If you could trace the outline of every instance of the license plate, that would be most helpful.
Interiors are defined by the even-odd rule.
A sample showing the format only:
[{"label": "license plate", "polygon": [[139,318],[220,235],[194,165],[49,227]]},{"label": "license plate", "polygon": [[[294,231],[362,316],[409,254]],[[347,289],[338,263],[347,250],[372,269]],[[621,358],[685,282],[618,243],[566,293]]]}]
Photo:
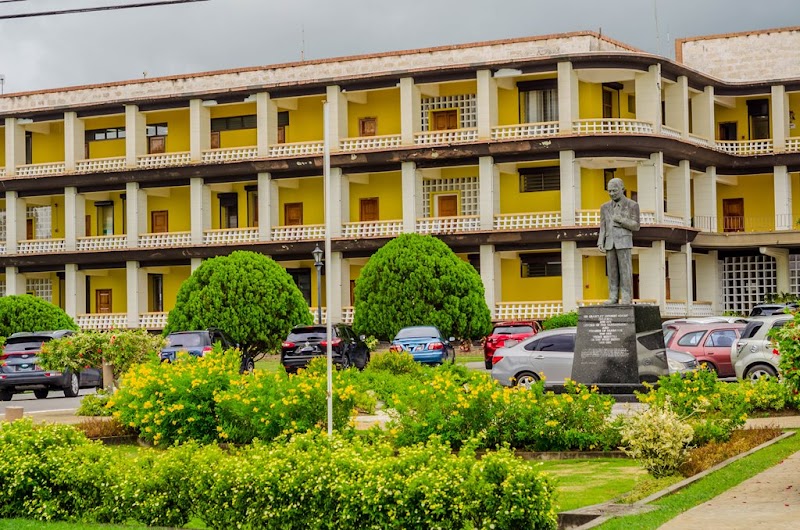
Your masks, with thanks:
[{"label": "license plate", "polygon": [[34,369],[34,365],[32,364],[20,364],[22,365],[17,365],[17,371],[33,371]]}]

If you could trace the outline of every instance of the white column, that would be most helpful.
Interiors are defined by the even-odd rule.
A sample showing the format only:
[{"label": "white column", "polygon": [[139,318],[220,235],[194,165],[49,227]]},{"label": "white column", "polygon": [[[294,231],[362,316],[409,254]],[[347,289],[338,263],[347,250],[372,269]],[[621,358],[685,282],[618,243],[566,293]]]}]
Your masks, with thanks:
[{"label": "white column", "polygon": [[147,154],[146,119],[145,115],[139,111],[138,105],[125,105],[126,148],[126,167],[137,167],[138,163],[137,161],[138,157]]},{"label": "white column", "polygon": [[414,145],[414,133],[421,131],[421,94],[420,90],[415,84],[413,78],[400,78],[400,85],[401,107],[401,143],[404,145]]},{"label": "white column", "polygon": [[492,76],[492,70],[481,70],[477,72],[477,118],[478,138],[481,140],[489,140],[491,137],[491,130],[498,124],[498,89],[496,80]]},{"label": "white column", "polygon": [[148,232],[147,227],[147,198],[146,191],[142,190],[137,182],[128,182],[126,185],[126,226],[127,246],[130,248],[137,248],[140,234]]},{"label": "white column", "polygon": [[663,223],[663,203],[664,199],[663,186],[663,155],[659,152],[651,155],[649,160],[637,163],[637,178],[638,202],[642,211],[649,211],[654,212],[656,225]]},{"label": "white column", "polygon": [[19,125],[16,118],[5,118],[5,140],[6,176],[12,176],[16,175],[16,166],[25,164],[25,131],[24,126]]},{"label": "white column", "polygon": [[126,266],[127,294],[127,327],[134,329],[139,328],[139,318],[140,314],[146,312],[147,306],[147,278],[145,269],[142,269],[138,261],[127,261]]},{"label": "white column", "polygon": [[636,119],[648,122],[652,124],[656,134],[660,133],[661,127],[661,71],[660,64],[650,65],[646,73],[636,73],[635,78],[636,110]]},{"label": "white column", "polygon": [[[792,182],[787,166],[774,166],[774,196],[775,218],[775,230],[791,230],[794,225],[794,220],[792,212]],[[779,292],[790,292],[788,290]]]},{"label": "white column", "polygon": [[191,258],[190,265],[191,271],[192,273],[200,267],[203,261],[202,258]]},{"label": "white column", "polygon": [[257,148],[259,157],[267,157],[269,154],[269,146],[277,143],[277,118],[278,114],[276,102],[272,101],[269,93],[263,92],[256,94],[257,122]]},{"label": "white column", "polygon": [[77,248],[77,239],[85,236],[85,197],[77,192],[77,187],[66,187],[64,197],[65,229],[65,248],[69,251],[75,251]]},{"label": "white column", "polygon": [[[340,300],[340,308],[339,321],[344,321],[344,308],[351,306],[350,292],[351,273],[350,264],[350,260],[341,257],[341,266],[339,286]],[[341,252],[336,252],[339,256],[343,256]]]},{"label": "white column", "polygon": [[691,226],[691,172],[690,165],[688,160],[682,160],[677,167],[672,167],[665,170],[667,206],[667,210],[670,214],[680,216],[683,220],[685,226]]},{"label": "white column", "polygon": [[211,120],[209,107],[205,106],[203,100],[199,99],[192,99],[190,102],[190,157],[193,162],[199,162],[202,158],[202,152],[210,148]]},{"label": "white column", "polygon": [[499,212],[499,170],[495,165],[492,157],[481,157],[479,160],[479,195],[480,201],[479,206],[480,226],[481,230],[493,230],[494,224],[494,215]]},{"label": "white column", "polygon": [[718,260],[717,251],[711,251],[707,254],[694,254],[696,277],[697,297],[698,301],[710,301],[712,304],[712,314],[720,314],[722,310],[721,306],[719,265]]},{"label": "white column", "polygon": [[345,220],[349,220],[349,180],[348,176],[343,174],[341,168],[330,168],[331,187],[330,185],[331,195],[329,203],[331,207],[330,223],[331,237],[341,237],[342,233],[342,225]]},{"label": "white column", "polygon": [[576,241],[561,241],[562,295],[563,312],[577,311],[578,301],[583,299],[583,257],[577,246]]},{"label": "white column", "polygon": [[773,85],[771,88],[771,107],[772,129],[773,149],[775,153],[781,153],[785,151],[786,147],[786,140],[789,136],[789,124],[788,115],[789,104],[788,95],[783,85]]},{"label": "white column", "polygon": [[665,241],[653,241],[652,247],[639,249],[638,255],[639,259],[639,294],[642,299],[655,299],[663,315],[665,310],[666,288],[666,281],[665,266],[666,260]]},{"label": "white column", "polygon": [[679,76],[676,82],[666,86],[664,91],[665,95],[665,125],[673,129],[680,131],[683,138],[688,137],[689,129],[689,110],[688,103],[689,99],[688,86],[688,81],[686,76]]},{"label": "white column", "polygon": [[24,274],[19,272],[17,267],[6,267],[5,270],[6,296],[26,294],[26,279]]},{"label": "white column", "polygon": [[668,279],[670,288],[670,300],[688,300],[688,288],[687,279],[692,277],[690,273],[687,275],[686,245],[681,247],[681,252],[671,252],[667,255],[669,266],[669,275]]},{"label": "white column", "polygon": [[258,206],[258,213],[259,241],[271,241],[271,226],[277,226],[278,222],[278,196],[277,183],[273,181],[270,173],[258,173],[258,190],[257,194]]},{"label": "white column", "polygon": [[204,237],[204,231],[210,229],[211,225],[211,193],[209,188],[204,183],[202,178],[196,177],[190,179],[191,231],[193,244],[202,244]]},{"label": "white column", "polygon": [[560,62],[557,67],[558,85],[559,132],[563,134],[572,132],[573,126],[573,121],[579,119],[579,86],[577,74],[574,70],[571,62]]},{"label": "white column", "polygon": [[[344,261],[341,252],[332,252],[330,263],[325,263],[325,274],[330,276],[332,283],[330,294],[330,299],[325,300],[326,314],[327,318],[329,322],[337,323],[342,321],[342,312],[343,289]],[[325,288],[321,286],[317,288]]]},{"label": "white column", "polygon": [[561,151],[559,154],[560,161],[561,215],[563,226],[574,226],[576,222],[576,210],[580,209],[582,204],[581,197],[581,170],[578,161],[576,160],[574,151]]},{"label": "white column", "polygon": [[694,227],[704,231],[717,232],[717,202],[716,179],[716,168],[711,166],[706,169],[706,172],[696,175],[694,179],[694,198],[695,220]]},{"label": "white column", "polygon": [[74,171],[76,167],[76,161],[85,159],[85,129],[83,120],[77,117],[77,113],[72,111],[64,113],[64,130],[65,152],[65,167],[67,171]]},{"label": "white column", "polygon": [[776,263],[776,288],[778,293],[786,293],[790,292],[790,274],[789,249],[769,247],[759,247],[760,253],[774,258]]},{"label": "white column", "polygon": [[65,264],[65,312],[74,319],[77,315],[85,313],[86,309],[86,275],[78,269],[77,264]]},{"label": "white column", "polygon": [[480,268],[480,273],[484,289],[485,300],[492,316],[496,316],[496,304],[501,301],[502,296],[501,283],[502,280],[500,255],[495,250],[494,245],[481,245],[479,250]]},{"label": "white column", "polygon": [[328,135],[329,143],[331,151],[338,151],[340,148],[340,141],[348,136],[347,120],[348,114],[348,104],[346,96],[342,92],[339,86],[333,85],[326,87],[326,100],[327,98],[330,119],[328,125],[329,126]]},{"label": "white column", "polygon": [[402,162],[401,169],[403,212],[403,233],[414,233],[416,230],[416,219],[421,216],[422,208],[422,173],[417,171],[415,162]]},{"label": "white column", "polygon": [[6,191],[6,254],[16,254],[18,249],[18,242],[26,239],[26,204],[25,200],[20,198],[17,191]]},{"label": "white column", "polygon": [[715,124],[714,101],[714,88],[711,86],[706,86],[703,93],[697,94],[691,98],[692,102],[692,133],[697,136],[707,139],[713,146],[715,143]]}]

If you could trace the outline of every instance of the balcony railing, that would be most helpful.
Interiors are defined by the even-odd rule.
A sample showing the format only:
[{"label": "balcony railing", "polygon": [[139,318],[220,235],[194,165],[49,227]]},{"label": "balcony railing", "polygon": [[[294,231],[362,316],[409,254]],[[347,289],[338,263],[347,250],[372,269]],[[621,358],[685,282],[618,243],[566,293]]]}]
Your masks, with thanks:
[{"label": "balcony railing", "polygon": [[319,224],[315,225],[303,225],[281,226],[273,227],[271,235],[273,241],[298,241],[312,239],[322,239],[325,235],[325,228],[324,224]]},{"label": "balcony railing", "polygon": [[314,141],[312,142],[301,142],[277,144],[269,146],[269,157],[286,157],[308,155],[315,155],[322,154],[324,148],[323,141]]},{"label": "balcony railing", "polygon": [[254,242],[259,240],[259,231],[257,227],[247,227],[243,228],[206,230],[204,233],[203,244],[233,244],[247,242]]},{"label": "balcony railing", "polygon": [[531,213],[507,214],[502,214],[494,216],[494,230],[515,230],[544,228],[561,227],[561,212],[533,212]]},{"label": "balcony railing", "polygon": [[734,141],[720,140],[716,142],[716,148],[724,152],[735,155],[743,156],[767,154],[771,154],[774,150],[773,141],[770,139],[764,139],[760,140],[754,140]]},{"label": "balcony railing", "polygon": [[189,164],[191,161],[191,156],[189,152],[174,152],[170,153],[165,153],[142,155],[136,158],[138,167],[147,169],[164,167],[181,166]]},{"label": "balcony railing", "polygon": [[688,224],[681,215],[673,214],[665,212],[663,215],[663,224],[671,226],[688,226]]},{"label": "balcony railing", "polygon": [[468,142],[477,140],[477,128],[464,128],[460,129],[440,130],[419,132],[414,134],[414,143],[417,145],[427,145],[446,144]]},{"label": "balcony railing", "polygon": [[718,232],[733,233],[740,232],[744,233],[749,232],[769,232],[795,229],[797,219],[790,214],[779,214],[774,216],[724,216],[720,217],[712,216],[695,216],[693,220],[693,226],[705,232]]},{"label": "balcony railing", "polygon": [[498,321],[511,320],[520,320],[543,319],[563,313],[563,303],[560,301],[524,301],[520,302],[499,302],[495,304],[494,315],[493,319]]},{"label": "balcony railing", "polygon": [[594,209],[592,210],[576,210],[575,222],[576,226],[594,226],[600,224],[600,209]]},{"label": "balcony railing", "polygon": [[347,307],[342,307],[342,322],[351,326],[354,318],[354,307],[351,306]]},{"label": "balcony railing", "polygon": [[99,330],[122,329],[127,329],[128,325],[126,313],[95,313],[93,314],[82,314],[75,317],[75,322],[78,327],[83,330]]},{"label": "balcony railing", "polygon": [[788,152],[800,152],[800,137],[793,137],[791,138],[787,138],[785,146],[785,150]]},{"label": "balcony railing", "polygon": [[6,173],[6,171],[5,167],[0,167],[0,178],[5,177]]},{"label": "balcony railing", "polygon": [[682,134],[679,130],[663,125],[661,127],[661,135],[665,136],[678,139],[682,139]]},{"label": "balcony railing", "polygon": [[422,234],[445,234],[461,232],[471,232],[480,230],[480,221],[479,216],[475,215],[469,216],[436,217],[417,219],[416,224],[416,232]]},{"label": "balcony railing", "polygon": [[693,301],[687,315],[687,302],[684,300],[667,300],[665,303],[665,307],[663,316],[672,317],[684,317],[682,316],[698,317],[713,316],[713,304],[709,301]]},{"label": "balcony railing", "polygon": [[76,249],[79,251],[98,251],[122,249],[127,247],[127,235],[107,235],[105,236],[91,236],[78,238]]},{"label": "balcony railing", "polygon": [[529,123],[523,124],[492,127],[491,138],[493,141],[502,140],[511,140],[515,139],[551,136],[559,134],[559,124],[557,121],[551,122]]},{"label": "balcony railing", "polygon": [[124,170],[126,166],[126,156],[114,157],[81,160],[76,162],[76,171],[82,173],[102,172],[111,171],[117,171]]},{"label": "balcony railing", "polygon": [[143,329],[152,330],[162,330],[166,327],[168,315],[168,312],[152,312],[148,313],[143,313],[139,315],[139,327]]},{"label": "balcony railing", "polygon": [[375,136],[346,138],[340,141],[340,151],[358,151],[384,149],[401,146],[401,134],[394,135]]},{"label": "balcony railing", "polygon": [[363,238],[386,237],[393,237],[402,233],[403,228],[403,224],[402,220],[388,220],[384,221],[358,222],[343,223],[343,237],[356,239]]},{"label": "balcony railing", "polygon": [[65,239],[38,239],[36,240],[23,240],[18,242],[18,254],[35,254],[64,252],[65,248]]},{"label": "balcony railing", "polygon": [[705,147],[712,148],[714,147],[714,141],[710,140],[710,139],[689,133],[688,136],[688,140],[691,142]]},{"label": "balcony railing", "polygon": [[324,324],[327,320],[327,308],[322,306],[322,317],[323,321],[319,323],[319,312],[318,307],[309,307],[309,311],[311,312],[313,320],[313,324]]},{"label": "balcony railing", "polygon": [[206,150],[202,151],[201,160],[205,163],[212,163],[231,162],[252,159],[258,157],[258,149],[253,145],[248,147],[223,148]]},{"label": "balcony railing", "polygon": [[53,162],[49,163],[31,164],[17,166],[16,171],[16,175],[19,177],[36,176],[45,176],[56,175],[65,173],[66,169],[65,162]]},{"label": "balcony railing", "polygon": [[144,248],[161,248],[192,245],[192,241],[191,232],[172,232],[139,234],[138,243],[139,247]]},{"label": "balcony railing", "polygon": [[6,244],[4,243],[0,243],[0,255],[5,255],[6,253]]},{"label": "balcony railing", "polygon": [[654,134],[654,129],[652,123],[639,120],[613,118],[605,118],[603,119],[584,119],[573,122],[573,128],[576,133],[581,134]]}]

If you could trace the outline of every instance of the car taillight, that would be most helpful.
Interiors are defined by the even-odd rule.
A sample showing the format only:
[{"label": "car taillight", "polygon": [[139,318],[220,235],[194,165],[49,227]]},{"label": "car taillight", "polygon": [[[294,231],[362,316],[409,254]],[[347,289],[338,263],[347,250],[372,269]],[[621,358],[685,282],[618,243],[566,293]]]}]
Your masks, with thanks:
[{"label": "car taillight", "polygon": [[492,358],[492,365],[494,365],[496,364],[503,359],[503,356],[501,355],[494,355]]},{"label": "car taillight", "polygon": [[297,345],[294,343],[289,341],[286,341],[282,342],[282,347],[285,348],[293,348]]},{"label": "car taillight", "polygon": [[403,350],[402,346],[397,344],[392,344],[389,349],[389,351],[396,352],[402,352]]},{"label": "car taillight", "polygon": [[[342,341],[341,338],[334,338],[331,342],[331,347],[336,347],[340,345]],[[328,344],[328,340],[324,340],[320,343],[323,348],[326,348]]]},{"label": "car taillight", "polygon": [[440,342],[435,342],[428,344],[427,349],[432,350],[440,350],[444,349],[444,344]]},{"label": "car taillight", "polygon": [[203,356],[207,353],[210,353],[213,349],[213,347],[211,346],[206,346],[202,349],[201,356]]}]

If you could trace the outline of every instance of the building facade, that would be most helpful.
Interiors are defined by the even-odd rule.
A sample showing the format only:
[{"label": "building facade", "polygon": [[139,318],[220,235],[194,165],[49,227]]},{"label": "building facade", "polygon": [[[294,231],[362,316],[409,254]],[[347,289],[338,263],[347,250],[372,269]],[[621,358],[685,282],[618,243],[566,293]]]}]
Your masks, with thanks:
[{"label": "building facade", "polygon": [[[800,130],[795,127],[795,113],[800,111],[800,63],[766,65],[743,81],[726,79],[725,53],[737,46],[771,46],[771,38],[790,39],[800,50],[800,32],[792,28],[759,33],[686,39],[675,43],[688,64],[644,53],[591,31],[4,95],[0,105],[0,295],[32,293],[63,307],[83,328],[138,327],[161,329],[180,285],[204,259],[245,248],[271,256],[289,271],[312,307],[318,288],[311,250],[324,239],[323,143],[330,145],[332,257],[324,268],[336,288],[323,303],[326,319],[351,321],[354,283],[373,252],[398,234],[412,232],[438,236],[479,271],[494,319],[544,318],[607,298],[604,256],[596,249],[600,205],[608,199],[604,184],[619,176],[642,210],[642,228],[634,238],[635,299],[659,305],[664,317],[746,311],[770,292],[800,292],[800,206],[791,192],[800,185]],[[699,46],[705,46],[714,77],[705,72]]]}]

